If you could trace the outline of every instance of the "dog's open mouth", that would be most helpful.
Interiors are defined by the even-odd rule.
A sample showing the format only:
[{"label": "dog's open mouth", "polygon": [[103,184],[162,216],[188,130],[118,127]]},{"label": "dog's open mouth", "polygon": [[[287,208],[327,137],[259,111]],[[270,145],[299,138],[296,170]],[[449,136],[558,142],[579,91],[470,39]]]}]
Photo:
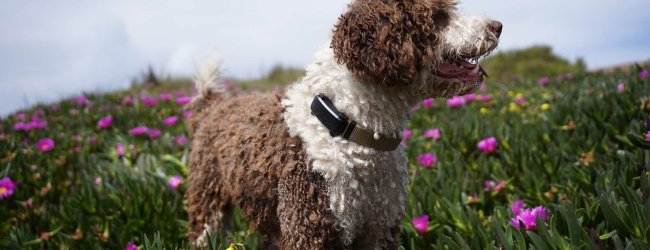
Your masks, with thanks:
[{"label": "dog's open mouth", "polygon": [[460,58],[455,60],[443,63],[436,65],[435,70],[435,74],[440,77],[445,78],[452,79],[456,79],[465,82],[480,82],[483,80],[483,76],[488,76],[488,75],[484,68],[480,64],[478,60],[472,59],[464,59]]}]

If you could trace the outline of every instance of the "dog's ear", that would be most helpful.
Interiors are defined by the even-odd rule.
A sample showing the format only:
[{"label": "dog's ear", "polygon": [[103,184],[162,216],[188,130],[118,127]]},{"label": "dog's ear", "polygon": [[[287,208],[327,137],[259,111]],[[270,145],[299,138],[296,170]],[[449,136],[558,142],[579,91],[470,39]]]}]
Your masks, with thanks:
[{"label": "dog's ear", "polygon": [[438,35],[449,23],[449,14],[447,10],[455,5],[456,0],[358,0],[349,5],[348,11],[341,16],[334,28],[331,45],[337,62],[343,64],[357,77],[387,86],[404,85],[411,83],[417,78],[420,70],[434,60],[435,52],[435,47],[438,41]]}]

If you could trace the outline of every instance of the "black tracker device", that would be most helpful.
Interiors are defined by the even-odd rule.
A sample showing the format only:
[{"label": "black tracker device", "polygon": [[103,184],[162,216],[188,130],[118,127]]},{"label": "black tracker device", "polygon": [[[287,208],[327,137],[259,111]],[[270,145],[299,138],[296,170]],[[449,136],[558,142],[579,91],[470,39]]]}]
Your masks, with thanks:
[{"label": "black tracker device", "polygon": [[332,137],[340,136],[343,138],[348,139],[350,135],[354,129],[356,125],[355,121],[349,122],[347,117],[342,113],[337,110],[330,99],[323,94],[318,94],[313,100],[310,107],[311,109],[311,114],[317,117],[317,118],[329,131]]}]

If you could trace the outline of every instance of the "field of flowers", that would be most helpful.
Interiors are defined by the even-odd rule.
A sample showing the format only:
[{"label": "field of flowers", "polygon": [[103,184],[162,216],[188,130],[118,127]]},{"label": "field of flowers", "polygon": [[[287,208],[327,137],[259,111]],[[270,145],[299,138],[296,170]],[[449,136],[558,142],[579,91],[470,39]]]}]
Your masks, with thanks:
[{"label": "field of flowers", "polygon": [[[632,72],[573,74],[532,79],[520,78],[508,83],[486,83],[477,93],[447,100],[426,100],[413,109],[414,115],[404,136],[410,160],[409,168],[412,179],[407,207],[401,228],[404,249],[577,249],[650,249],[650,132],[650,78],[647,70],[640,66]],[[183,108],[190,100],[190,86],[165,87],[144,85],[127,91],[105,94],[86,94],[51,105],[41,105],[0,119],[0,249],[169,249],[186,248],[187,216],[183,199],[190,139],[184,123],[190,112]],[[233,230],[219,233],[212,239],[211,248],[255,249],[259,239],[239,216],[235,216]],[[230,91],[237,95],[241,90],[231,84]]]}]

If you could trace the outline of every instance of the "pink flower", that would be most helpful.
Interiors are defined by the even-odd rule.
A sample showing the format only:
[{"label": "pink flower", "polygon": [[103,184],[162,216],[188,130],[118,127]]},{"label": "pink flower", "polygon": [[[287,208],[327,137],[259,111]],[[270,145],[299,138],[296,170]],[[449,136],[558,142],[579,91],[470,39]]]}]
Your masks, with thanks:
[{"label": "pink flower", "polygon": [[160,137],[161,133],[161,131],[157,129],[152,129],[148,131],[148,136],[153,139],[154,138],[156,138]]},{"label": "pink flower", "polygon": [[129,131],[129,134],[136,136],[142,135],[147,133],[150,130],[146,127],[144,126],[141,126],[134,128]]},{"label": "pink flower", "polygon": [[22,120],[21,121],[25,120],[27,116],[26,113],[23,112],[18,114],[14,117],[18,120]]},{"label": "pink flower", "polygon": [[145,105],[149,107],[155,107],[157,103],[157,101],[156,99],[145,94],[142,94],[140,98],[141,102]]},{"label": "pink flower", "polygon": [[516,229],[521,229],[521,223],[523,223],[525,227],[525,230],[536,230],[536,218],[539,217],[542,221],[546,221],[549,213],[547,209],[542,206],[540,206],[530,209],[525,209],[520,212],[515,218],[512,218],[511,223]]},{"label": "pink flower", "polygon": [[132,242],[128,242],[127,246],[123,249],[126,250],[137,250],[137,245],[136,245]]},{"label": "pink flower", "polygon": [[171,176],[168,181],[168,185],[169,189],[174,190],[176,190],[183,182],[183,178],[180,176]]},{"label": "pink flower", "polygon": [[468,94],[464,96],[463,96],[466,101],[469,102],[473,101],[477,99],[477,95],[473,93],[469,94]]},{"label": "pink flower", "polygon": [[160,100],[164,101],[168,101],[172,99],[173,95],[170,93],[161,93],[159,96]]},{"label": "pink flower", "polygon": [[9,177],[5,177],[1,179],[0,180],[0,199],[3,199],[12,195],[13,194],[16,187],[16,183],[12,181]]},{"label": "pink flower", "polygon": [[102,181],[102,178],[100,177],[96,177],[94,180],[95,185],[101,185]]},{"label": "pink flower", "polygon": [[80,106],[84,105],[88,100],[86,96],[82,95],[75,98],[75,103]]},{"label": "pink flower", "polygon": [[169,117],[168,117],[163,120],[163,124],[167,126],[172,126],[178,121],[178,117],[176,116],[171,116]]},{"label": "pink flower", "polygon": [[442,136],[441,135],[440,129],[436,128],[437,129],[432,129],[425,131],[424,136],[427,138],[431,138],[438,139]]},{"label": "pink flower", "polygon": [[123,157],[125,153],[125,149],[123,144],[117,144],[116,149],[116,151],[119,157]]},{"label": "pink flower", "polygon": [[183,112],[183,116],[185,119],[189,119],[191,115],[192,112],[189,110],[184,110]]},{"label": "pink flower", "polygon": [[430,153],[424,153],[426,154],[419,155],[417,158],[418,163],[422,166],[426,168],[431,168],[437,161],[437,160],[436,156]]},{"label": "pink flower", "polygon": [[495,137],[491,137],[481,141],[477,144],[477,148],[482,151],[486,154],[490,154],[494,152],[496,150],[498,143],[496,138]]},{"label": "pink flower", "polygon": [[547,76],[543,77],[542,77],[538,79],[538,84],[542,86],[544,86],[548,85],[549,81],[549,77],[545,77]]},{"label": "pink flower", "polygon": [[128,97],[124,97],[122,101],[122,105],[127,106],[133,106],[135,102],[135,98],[134,98],[130,96],[126,96]]},{"label": "pink flower", "polygon": [[47,152],[50,151],[54,148],[55,144],[55,142],[50,138],[45,138],[40,140],[36,143],[36,147],[39,151],[43,152]]},{"label": "pink flower", "polygon": [[513,214],[515,217],[519,215],[524,207],[525,207],[524,201],[522,200],[517,200],[511,204],[511,210]]},{"label": "pink flower", "polygon": [[567,72],[566,77],[568,80],[572,80],[574,76],[574,74],[572,73],[568,73]]},{"label": "pink flower", "polygon": [[646,141],[650,141],[650,132],[649,130],[646,134]]},{"label": "pink flower", "polygon": [[191,98],[186,96],[181,96],[183,97],[178,97],[176,100],[177,104],[181,105],[185,105],[191,102]]},{"label": "pink flower", "polygon": [[464,97],[459,96],[455,96],[450,99],[447,100],[447,104],[448,106],[453,108],[455,107],[459,107],[465,105],[466,101],[464,98]]},{"label": "pink flower", "polygon": [[496,192],[496,193],[500,192],[504,187],[505,189],[505,182],[503,181],[499,182],[498,184],[495,182],[491,180],[489,181],[485,181],[484,186],[485,184],[485,191],[489,192],[492,191]]},{"label": "pink flower", "polygon": [[481,101],[486,103],[491,101],[490,95],[489,97],[486,93],[485,95],[481,95]]},{"label": "pink flower", "polygon": [[404,141],[408,141],[408,139],[410,139],[412,135],[412,131],[407,129],[408,130],[404,130],[403,133],[403,139]]},{"label": "pink flower", "polygon": [[188,143],[189,141],[190,140],[186,137],[184,136],[179,136],[175,137],[175,142],[180,145],[183,145]]},{"label": "pink flower", "polygon": [[426,233],[428,229],[429,223],[429,217],[427,214],[423,214],[422,216],[416,217],[412,219],[412,224],[415,229],[422,235]]},{"label": "pink flower", "polygon": [[104,129],[110,127],[112,123],[112,115],[111,117],[110,115],[103,118],[98,121],[97,125],[100,129]]},{"label": "pink flower", "polygon": [[428,108],[432,106],[434,102],[434,99],[432,98],[428,98],[430,99],[426,99],[422,101],[422,105],[424,108]]},{"label": "pink flower", "polygon": [[515,102],[519,105],[521,105],[525,103],[525,98],[523,97],[520,97],[516,98]]},{"label": "pink flower", "polygon": [[23,205],[28,208],[31,208],[33,206],[33,202],[32,198],[29,198],[29,199],[23,202]]},{"label": "pink flower", "polygon": [[650,76],[650,72],[646,69],[643,70],[643,71],[639,73],[639,78],[642,80],[649,77]]}]

